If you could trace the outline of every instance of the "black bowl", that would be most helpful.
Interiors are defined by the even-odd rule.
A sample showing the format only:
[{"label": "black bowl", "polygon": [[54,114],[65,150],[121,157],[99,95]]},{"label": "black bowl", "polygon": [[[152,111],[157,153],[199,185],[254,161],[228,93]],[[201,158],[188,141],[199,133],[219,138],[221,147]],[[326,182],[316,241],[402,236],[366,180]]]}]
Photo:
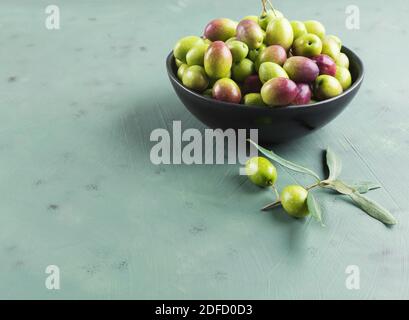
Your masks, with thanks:
[{"label": "black bowl", "polygon": [[177,68],[171,52],[168,56],[166,63],[169,77],[173,87],[181,101],[194,116],[209,127],[214,129],[219,128],[225,130],[229,128],[238,129],[258,129],[258,141],[271,144],[280,143],[304,136],[327,124],[342,112],[355,96],[361,85],[364,74],[364,66],[359,57],[350,49],[343,47],[342,51],[347,55],[350,61],[350,69],[353,83],[351,87],[340,95],[334,98],[308,105],[279,107],[249,106],[218,101],[204,96],[184,87],[177,77]]}]

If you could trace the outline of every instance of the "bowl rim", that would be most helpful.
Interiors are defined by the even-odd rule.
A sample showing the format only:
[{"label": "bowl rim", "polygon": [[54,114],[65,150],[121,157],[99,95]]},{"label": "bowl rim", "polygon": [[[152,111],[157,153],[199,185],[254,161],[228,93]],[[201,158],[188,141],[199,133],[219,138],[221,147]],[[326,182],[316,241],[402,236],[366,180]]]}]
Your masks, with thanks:
[{"label": "bowl rim", "polygon": [[173,50],[169,53],[166,59],[166,65],[168,74],[172,81],[176,83],[178,86],[192,95],[207,102],[217,105],[217,104],[229,106],[233,106],[236,108],[240,108],[248,110],[256,109],[261,110],[292,110],[297,109],[297,110],[309,108],[324,105],[342,98],[347,95],[361,85],[364,77],[365,72],[363,62],[355,52],[347,47],[343,46],[341,52],[346,54],[350,60],[354,60],[358,65],[360,69],[357,78],[350,88],[349,88],[341,94],[335,97],[325,100],[316,102],[312,104],[295,105],[291,105],[280,107],[272,107],[266,108],[266,106],[253,106],[249,109],[249,106],[242,104],[233,103],[212,99],[185,87],[179,80],[175,74],[172,69],[172,63],[174,63],[173,54]]}]

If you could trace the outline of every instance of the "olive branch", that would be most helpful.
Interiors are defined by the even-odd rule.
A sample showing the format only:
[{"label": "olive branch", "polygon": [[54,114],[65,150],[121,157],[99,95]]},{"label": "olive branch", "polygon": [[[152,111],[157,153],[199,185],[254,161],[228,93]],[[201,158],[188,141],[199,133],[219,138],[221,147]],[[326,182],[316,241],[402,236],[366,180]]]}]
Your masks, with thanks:
[{"label": "olive branch", "polygon": [[271,1],[269,0],[261,0],[262,2],[262,12],[261,16],[263,16],[267,14],[267,3],[271,9],[276,17],[277,17],[274,7]]},{"label": "olive branch", "polygon": [[[289,161],[279,156],[272,151],[266,149],[260,146],[251,140],[247,140],[253,145],[264,155],[268,158],[293,171],[311,176],[315,179],[315,183],[304,188],[308,191],[307,202],[307,206],[310,213],[315,219],[323,225],[321,209],[311,190],[318,187],[334,190],[341,195],[348,196],[355,204],[372,217],[387,225],[393,225],[398,222],[389,211],[374,201],[363,195],[374,189],[382,188],[379,184],[366,181],[345,182],[339,179],[342,169],[342,160],[330,149],[326,149],[326,164],[329,171],[329,175],[327,179],[321,179],[319,175],[310,169]],[[265,211],[281,206],[281,200],[276,188],[272,186],[276,196],[276,201],[265,206],[260,210]]]}]

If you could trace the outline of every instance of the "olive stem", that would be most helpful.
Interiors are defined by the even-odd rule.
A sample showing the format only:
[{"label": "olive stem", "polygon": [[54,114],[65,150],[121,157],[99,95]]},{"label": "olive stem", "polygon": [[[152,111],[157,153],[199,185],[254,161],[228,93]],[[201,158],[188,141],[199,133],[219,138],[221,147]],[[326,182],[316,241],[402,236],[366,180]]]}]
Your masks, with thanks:
[{"label": "olive stem", "polygon": [[260,209],[262,211],[266,211],[270,209],[272,209],[280,205],[281,205],[281,201],[279,200],[275,201],[277,202],[271,203]]},{"label": "olive stem", "polygon": [[318,182],[312,185],[306,187],[305,189],[308,191],[316,187],[320,186],[321,182],[321,181]]},{"label": "olive stem", "polygon": [[267,0],[262,0],[262,4],[263,10],[261,15],[263,16],[267,11],[266,8],[266,4]]},{"label": "olive stem", "polygon": [[276,18],[277,18],[277,14],[276,13],[273,5],[271,1],[269,0],[267,0],[267,1],[273,12]]},{"label": "olive stem", "polygon": [[279,201],[280,196],[278,191],[276,187],[273,185],[271,185],[272,188],[276,196],[277,201]]}]

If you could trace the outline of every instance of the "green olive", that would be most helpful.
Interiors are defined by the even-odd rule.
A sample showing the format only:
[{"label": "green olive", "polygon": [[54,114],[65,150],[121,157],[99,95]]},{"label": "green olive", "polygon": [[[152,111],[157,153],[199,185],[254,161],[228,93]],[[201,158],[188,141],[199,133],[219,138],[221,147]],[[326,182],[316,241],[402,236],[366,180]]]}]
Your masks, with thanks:
[{"label": "green olive", "polygon": [[254,65],[252,61],[248,59],[245,59],[240,62],[234,65],[232,69],[232,78],[237,82],[242,82],[249,76],[253,74],[255,70]]},{"label": "green olive", "polygon": [[209,46],[209,45],[204,43],[201,43],[197,44],[187,52],[186,57],[186,61],[189,66],[197,65],[202,66],[204,65],[204,56],[206,51]]},{"label": "green olive", "polygon": [[326,37],[322,42],[322,54],[325,54],[332,58],[334,60],[336,60],[340,54],[341,53],[340,50],[341,50],[338,41],[331,37]]},{"label": "green olive", "polygon": [[340,38],[334,35],[329,35],[325,37],[330,38],[331,38],[337,42],[339,46],[340,49],[342,49],[342,42]]},{"label": "green olive", "polygon": [[224,42],[228,45],[230,42],[234,41],[238,41],[237,38],[238,37],[232,37],[230,38]]},{"label": "green olive", "polygon": [[320,22],[313,20],[308,20],[310,21],[305,21],[304,24],[306,28],[308,33],[310,33],[314,34],[318,36],[322,39],[325,37],[326,32],[325,28]]},{"label": "green olive", "polygon": [[179,68],[183,63],[181,60],[175,58],[175,62],[177,67]]},{"label": "green olive", "polygon": [[275,19],[279,18],[283,18],[284,16],[281,12],[275,9],[276,10],[269,10],[261,15],[258,20],[258,22],[260,26],[263,30],[266,30],[267,27],[270,22]]},{"label": "green olive", "polygon": [[350,71],[346,68],[339,66],[337,66],[336,71],[335,77],[340,83],[344,91],[351,87],[352,81],[352,79]]},{"label": "green olive", "polygon": [[307,34],[307,30],[303,22],[295,20],[293,21],[290,22],[290,23],[293,29],[294,36],[294,40],[301,36],[305,34]]},{"label": "green olive", "polygon": [[242,61],[248,54],[249,50],[247,45],[243,42],[237,40],[233,40],[231,41],[226,43],[232,54],[233,59],[234,60],[232,61],[237,63]]},{"label": "green olive", "polygon": [[339,66],[344,67],[348,69],[350,64],[348,56],[344,53],[340,53],[338,57],[335,60],[336,65]]},{"label": "green olive", "polygon": [[275,63],[271,62],[265,62],[260,65],[259,70],[259,77],[260,79],[263,84],[270,80],[274,78],[285,78],[289,79],[289,77],[286,71],[279,65]]},{"label": "green olive", "polygon": [[182,81],[184,86],[188,88],[198,92],[202,92],[208,87],[209,83],[209,81],[206,75],[204,68],[200,66],[190,66],[184,71]]},{"label": "green olive", "polygon": [[203,93],[204,96],[212,98],[212,88],[208,88],[210,89],[206,89]]},{"label": "green olive", "polygon": [[265,49],[266,49],[266,45],[264,44],[263,44],[259,47],[261,48],[250,50],[248,54],[248,58],[254,62],[256,62],[256,60],[261,52]]},{"label": "green olive", "polygon": [[250,50],[248,56],[248,58],[254,62],[255,62],[259,54],[258,50],[256,49],[252,49],[254,50]]},{"label": "green olive", "polygon": [[244,96],[244,104],[250,106],[266,106],[262,99],[262,97],[260,93],[249,93]]},{"label": "green olive", "polygon": [[308,191],[302,187],[298,185],[290,185],[285,187],[282,191],[280,195],[280,199],[283,207],[286,212],[291,216],[298,218],[302,218],[308,215],[309,213],[307,205],[307,199]]},{"label": "green olive", "polygon": [[265,158],[261,157],[253,157],[246,162],[246,173],[251,181],[255,184],[261,187],[273,186],[277,178],[277,171],[274,165],[270,161]]},{"label": "green olive", "polygon": [[184,72],[186,71],[189,66],[186,64],[182,64],[178,69],[177,74],[178,78],[182,81]]},{"label": "green olive", "polygon": [[196,36],[188,36],[179,40],[176,44],[173,51],[174,55],[175,58],[183,62],[184,63],[186,63],[186,56],[187,52],[197,44],[202,43],[203,43],[203,39],[200,38]]}]

